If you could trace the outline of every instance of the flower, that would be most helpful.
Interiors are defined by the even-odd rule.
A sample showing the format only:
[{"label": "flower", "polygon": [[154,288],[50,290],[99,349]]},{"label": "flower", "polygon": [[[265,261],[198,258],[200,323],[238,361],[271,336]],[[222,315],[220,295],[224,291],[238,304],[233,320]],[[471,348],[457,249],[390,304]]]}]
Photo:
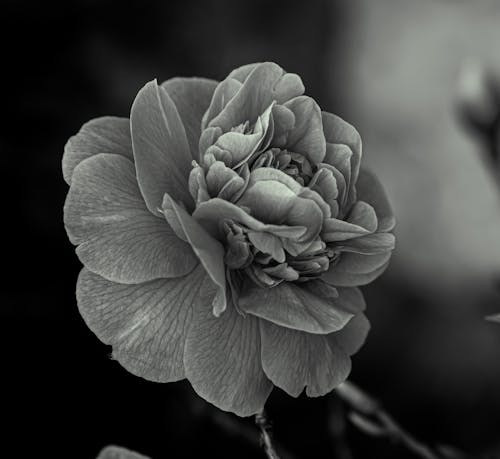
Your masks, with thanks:
[{"label": "flower", "polygon": [[260,412],[274,385],[297,397],[304,389],[309,397],[326,394],[347,378],[351,367],[350,356],[362,346],[370,326],[363,312],[365,304],[358,286],[371,282],[386,269],[394,244],[394,219],[382,187],[374,175],[360,167],[362,141],[354,128],[337,116],[321,111],[314,99],[305,96],[301,78],[271,62],[242,66],[220,83],[202,78],[174,78],[159,85],[150,81],[138,93],[128,118],[103,117],[91,121],[66,143],[62,172],[70,188],[65,205],[65,227],[84,267],[77,282],[78,307],[89,328],[105,343],[113,346],[113,357],[132,373],[152,381],[167,382],[187,378],[200,396],[222,409],[244,416]]}]

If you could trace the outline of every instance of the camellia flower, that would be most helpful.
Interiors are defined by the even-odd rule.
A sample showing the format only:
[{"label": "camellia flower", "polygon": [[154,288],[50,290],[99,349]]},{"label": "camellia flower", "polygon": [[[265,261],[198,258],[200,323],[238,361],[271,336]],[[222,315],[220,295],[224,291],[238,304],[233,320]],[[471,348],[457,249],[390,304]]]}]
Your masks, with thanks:
[{"label": "camellia flower", "polygon": [[350,356],[360,348],[369,330],[363,297],[357,286],[373,281],[386,268],[394,245],[394,219],[381,185],[371,173],[360,168],[361,142],[357,130],[337,116],[321,111],[314,99],[305,96],[301,79],[271,62],[242,66],[220,83],[202,78],[174,78],[160,85],[152,80],[137,93],[129,119],[108,117],[92,120],[66,143],[62,172],[70,188],[65,207],[65,226],[84,268],[77,282],[77,302],[84,320],[101,341],[113,346],[113,356],[130,372],[152,381],[167,382],[187,378],[198,394],[220,408],[244,416],[260,412],[274,384],[296,397],[305,389],[308,396],[324,395],[346,379],[351,369]]}]

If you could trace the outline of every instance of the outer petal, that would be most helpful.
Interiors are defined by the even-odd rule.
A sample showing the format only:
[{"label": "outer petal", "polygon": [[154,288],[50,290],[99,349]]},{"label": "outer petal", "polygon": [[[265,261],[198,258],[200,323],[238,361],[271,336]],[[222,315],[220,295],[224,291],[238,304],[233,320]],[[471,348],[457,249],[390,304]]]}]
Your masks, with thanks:
[{"label": "outer petal", "polygon": [[203,116],[210,104],[213,94],[218,83],[217,81],[203,78],[173,78],[161,84],[173,101],[176,107],[183,124],[189,145],[192,159],[199,161],[199,152],[198,147],[201,131],[201,124]]},{"label": "outer petal", "polygon": [[111,117],[109,116],[94,119],[84,124],[78,133],[70,138],[65,146],[62,164],[63,175],[66,182],[70,185],[73,172],[76,166],[85,159],[97,154],[104,153],[119,154],[133,161],[133,157],[130,133],[130,123],[128,118]]},{"label": "outer petal", "polygon": [[275,92],[283,75],[284,71],[276,64],[268,62],[258,65],[253,69],[245,80],[242,86],[234,96],[214,118],[208,121],[208,127],[217,126],[222,128],[226,132],[236,126],[247,121],[254,123],[257,119],[273,101],[278,101],[278,96]]},{"label": "outer petal", "polygon": [[173,279],[163,279],[141,284],[129,285],[114,283],[83,269],[79,277],[77,287],[77,299],[80,312],[89,327],[102,342],[113,346],[113,355],[129,372],[149,380],[160,382],[176,381],[184,378],[183,356],[184,346],[192,316],[193,308],[200,306],[208,309],[214,294],[212,284],[206,275],[202,266],[198,266],[194,271],[184,277]]},{"label": "outer petal", "polygon": [[347,252],[342,254],[338,263],[330,267],[327,272],[323,274],[322,279],[336,286],[358,286],[368,284],[381,275],[388,265],[389,260],[391,256],[391,251],[378,254],[370,255],[365,255],[352,252]]},{"label": "outer petal", "polygon": [[[326,142],[333,144],[340,144],[347,145],[353,153],[350,159],[350,178],[346,177],[346,182],[349,186],[348,199],[353,200],[354,188],[358,177],[361,160],[362,150],[361,138],[357,130],[351,125],[339,117],[327,112],[322,112],[323,126]],[[332,165],[336,167],[340,170],[346,170],[342,164],[337,164],[333,161]],[[342,154],[339,158],[342,163],[346,157]]]},{"label": "outer petal", "polygon": [[[296,74],[292,73],[285,73],[274,90],[275,95],[275,99],[278,103],[282,103],[292,98],[303,94],[305,89],[300,77]],[[255,63],[242,66],[234,70],[229,74],[228,78],[233,78],[243,83],[248,76],[257,66],[261,65],[261,63]]]},{"label": "outer petal", "polygon": [[138,183],[149,210],[159,216],[164,193],[168,193],[175,199],[182,202],[189,207],[193,207],[193,201],[188,189],[188,181],[192,159],[190,150],[183,124],[173,101],[164,89],[159,88],[155,80],[146,84],[138,93],[131,109],[131,126],[132,140]]},{"label": "outer petal", "polygon": [[326,334],[341,329],[354,316],[343,303],[343,298],[335,297],[336,291],[323,293],[318,282],[311,281],[307,284],[299,285],[286,282],[271,288],[261,288],[249,281],[240,294],[238,306],[242,311],[262,318],[284,327],[316,334]]},{"label": "outer petal", "polygon": [[167,194],[165,194],[163,205],[162,205],[166,218],[178,234],[183,236],[182,239],[187,241],[191,246],[200,260],[206,271],[217,287],[218,291],[213,303],[213,313],[218,317],[226,308],[226,283],[224,259],[224,249],[222,245],[205,231],[201,225],[194,219]]},{"label": "outer petal", "polygon": [[71,242],[78,246],[77,254],[84,265],[90,270],[110,280],[125,283],[136,283],[161,278],[181,276],[191,271],[198,262],[189,245],[178,238],[163,218],[157,218],[148,211],[137,185],[133,163],[119,155],[101,154],[88,158],[77,166],[73,175],[71,187],[66,200],[64,211],[64,221]]},{"label": "outer petal", "polygon": [[317,164],[322,162],[325,156],[326,146],[325,137],[323,130],[321,111],[318,105],[312,98],[305,96],[299,96],[285,103],[284,106],[292,111],[295,116],[295,126],[290,132],[285,146],[291,151],[303,154],[313,164]]},{"label": "outer petal", "polygon": [[370,328],[370,324],[365,314],[361,313],[350,320],[348,324],[342,329],[327,336],[331,347],[339,346],[350,355],[357,353],[364,343],[369,332]]},{"label": "outer petal", "polygon": [[382,185],[374,173],[365,168],[362,168],[359,175],[358,181],[356,185],[358,199],[359,199],[368,203],[374,208],[378,219],[378,232],[384,232],[391,231],[395,225],[395,220],[391,206]]},{"label": "outer petal", "polygon": [[351,366],[350,358],[341,346],[333,345],[328,335],[315,335],[278,326],[261,319],[262,349],[262,362],[265,373],[275,385],[281,388],[291,395],[297,397],[305,387],[307,396],[318,396],[325,395],[345,380],[350,372]]},{"label": "outer petal", "polygon": [[233,412],[240,416],[248,416],[261,411],[272,389],[272,385],[266,378],[262,369],[258,319],[252,316],[242,317],[231,304],[221,317],[215,318],[208,307],[200,307],[196,309],[187,338],[184,357],[186,376],[199,395],[222,410]]}]

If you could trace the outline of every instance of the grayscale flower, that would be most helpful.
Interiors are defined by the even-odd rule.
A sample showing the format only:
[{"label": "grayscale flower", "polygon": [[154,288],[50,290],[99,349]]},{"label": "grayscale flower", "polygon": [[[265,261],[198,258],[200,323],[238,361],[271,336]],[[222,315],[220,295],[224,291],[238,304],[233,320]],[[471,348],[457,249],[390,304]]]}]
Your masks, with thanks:
[{"label": "grayscale flower", "polygon": [[363,297],[358,287],[372,281],[386,269],[394,244],[394,218],[382,187],[374,175],[361,167],[361,141],[357,131],[341,118],[321,110],[313,99],[304,95],[302,79],[271,62],[242,66],[220,83],[202,78],[174,78],[159,85],[152,80],[138,92],[129,119],[108,117],[92,120],[66,143],[62,172],[70,188],[65,207],[65,224],[69,236],[84,267],[77,282],[77,300],[82,317],[100,340],[113,347],[113,355],[128,371],[152,381],[167,382],[187,378],[200,396],[222,409],[245,417],[261,410],[274,385],[297,397],[305,388],[307,396],[323,396],[347,378],[351,367],[350,356],[362,346],[369,329]]}]

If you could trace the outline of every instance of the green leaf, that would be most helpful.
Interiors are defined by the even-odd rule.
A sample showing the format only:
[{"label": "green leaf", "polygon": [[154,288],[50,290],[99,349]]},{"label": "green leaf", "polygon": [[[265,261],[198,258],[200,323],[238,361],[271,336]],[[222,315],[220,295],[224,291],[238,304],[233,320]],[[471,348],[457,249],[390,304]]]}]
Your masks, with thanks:
[{"label": "green leaf", "polygon": [[312,397],[325,395],[345,380],[350,372],[351,366],[350,358],[341,346],[337,345],[325,335],[311,334],[278,326],[261,319],[262,349],[262,362],[264,371],[272,382],[292,396],[297,397],[306,387],[306,394]]},{"label": "green leaf", "polygon": [[77,254],[84,265],[93,272],[113,281],[125,283],[138,283],[155,279],[181,276],[191,271],[198,262],[189,245],[178,238],[166,221],[151,214],[145,204],[137,184],[133,163],[121,156],[108,154],[97,154],[83,161],[75,169],[64,209],[64,221],[69,238],[73,244],[78,245]]},{"label": "green leaf", "polygon": [[131,109],[131,124],[132,142],[138,183],[149,210],[159,216],[164,193],[168,193],[176,200],[182,202],[189,208],[193,208],[193,200],[188,189],[188,179],[192,164],[192,158],[184,126],[174,103],[165,90],[157,85],[156,80],[146,84],[138,93]]},{"label": "green leaf", "polygon": [[131,373],[152,381],[163,382],[177,381],[184,378],[183,354],[189,326],[192,320],[193,308],[198,306],[209,310],[214,294],[214,288],[201,265],[185,276],[173,279],[162,279],[140,284],[125,285],[111,282],[85,269],[80,273],[77,285],[77,299],[80,312],[88,326],[103,343],[113,346],[113,357]]},{"label": "green leaf", "polygon": [[353,317],[353,313],[349,312],[350,304],[344,304],[344,298],[339,297],[335,298],[321,290],[322,282],[318,281],[312,281],[302,284],[297,284],[285,282],[271,288],[261,288],[249,280],[244,286],[240,294],[238,306],[242,311],[262,318],[284,327],[319,334],[327,334],[341,329]]},{"label": "green leaf", "polygon": [[224,259],[224,249],[222,245],[205,231],[205,229],[166,193],[162,205],[166,218],[177,231],[182,231],[186,240],[191,246],[208,274],[217,287],[218,292],[214,300],[213,309],[213,313],[218,317],[226,308],[226,283]]},{"label": "green leaf", "polygon": [[201,133],[201,124],[203,116],[210,104],[213,94],[218,83],[217,81],[203,78],[185,78],[180,77],[170,79],[162,83],[160,87],[164,88],[174,103],[185,130],[186,135],[191,153],[191,158],[197,161],[200,161],[199,148],[199,141]]},{"label": "green leaf", "polygon": [[94,119],[84,124],[78,133],[70,138],[65,146],[62,164],[63,175],[66,182],[70,185],[73,172],[77,165],[85,159],[94,155],[102,153],[118,154],[133,161],[132,147],[130,133],[130,123],[128,118],[109,117],[109,116]]},{"label": "green leaf", "polygon": [[259,320],[251,316],[245,317],[239,314],[232,304],[219,318],[214,317],[209,308],[198,307],[194,313],[185,348],[184,361],[186,376],[195,390],[201,397],[223,410],[232,412],[240,416],[249,416],[261,411],[272,389],[272,385],[265,376],[262,369],[259,324]]}]

